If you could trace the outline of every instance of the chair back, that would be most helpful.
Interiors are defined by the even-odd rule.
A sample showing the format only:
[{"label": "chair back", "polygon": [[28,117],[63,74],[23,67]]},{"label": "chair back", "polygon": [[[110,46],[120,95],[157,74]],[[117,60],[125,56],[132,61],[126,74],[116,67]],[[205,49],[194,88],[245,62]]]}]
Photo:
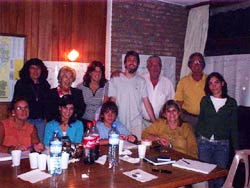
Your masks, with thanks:
[{"label": "chair back", "polygon": [[250,149],[243,149],[245,150],[241,150],[237,151],[235,155],[232,163],[227,177],[225,182],[223,186],[223,188],[232,188],[233,186],[233,182],[236,172],[238,166],[240,161],[244,163],[245,165],[245,181],[244,188],[249,188],[249,163]]}]

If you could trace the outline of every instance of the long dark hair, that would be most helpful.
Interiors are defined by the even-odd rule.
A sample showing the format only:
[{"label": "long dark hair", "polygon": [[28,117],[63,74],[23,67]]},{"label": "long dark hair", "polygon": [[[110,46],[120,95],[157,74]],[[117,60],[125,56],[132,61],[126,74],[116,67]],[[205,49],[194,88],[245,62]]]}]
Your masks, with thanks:
[{"label": "long dark hair", "polygon": [[208,75],[207,80],[206,78],[205,86],[204,90],[206,95],[213,95],[209,87],[209,81],[210,81],[212,77],[216,77],[220,82],[224,82],[224,85],[222,87],[222,97],[224,98],[228,97],[228,93],[227,84],[224,78],[220,73],[216,72],[212,72],[212,73]]},{"label": "long dark hair", "polygon": [[21,70],[19,72],[20,79],[22,79],[26,81],[30,81],[31,80],[29,70],[30,66],[33,65],[40,67],[41,71],[41,76],[40,74],[39,81],[41,82],[46,80],[48,76],[48,70],[44,63],[43,62],[43,61],[37,58],[33,58],[27,61],[26,62],[23,66]]},{"label": "long dark hair", "polygon": [[[59,100],[59,107],[64,107],[68,105],[69,104],[70,104],[74,105],[72,95],[66,95],[62,96]],[[71,128],[71,123],[73,123],[77,120],[76,118],[76,114],[75,109],[74,111],[70,118],[69,117],[69,121],[68,123]],[[60,111],[57,115],[56,119],[54,119],[60,123],[62,123],[62,121],[61,116]]]},{"label": "long dark hair", "polygon": [[90,81],[91,83],[91,79],[90,72],[91,74],[94,70],[95,72],[95,68],[98,67],[101,69],[102,74],[99,85],[100,88],[104,87],[104,86],[107,81],[105,77],[105,69],[104,64],[99,61],[92,61],[88,66],[87,70],[83,78],[83,85],[84,85],[88,87],[89,87]]}]

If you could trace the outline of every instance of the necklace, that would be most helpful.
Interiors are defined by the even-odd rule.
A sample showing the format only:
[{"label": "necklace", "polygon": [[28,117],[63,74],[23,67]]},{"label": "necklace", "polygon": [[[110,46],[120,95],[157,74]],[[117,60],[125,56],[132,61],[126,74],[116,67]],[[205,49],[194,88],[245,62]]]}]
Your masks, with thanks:
[{"label": "necklace", "polygon": [[33,84],[31,85],[32,89],[32,90],[35,96],[35,101],[38,101],[39,99],[39,92],[40,88],[39,84]]}]

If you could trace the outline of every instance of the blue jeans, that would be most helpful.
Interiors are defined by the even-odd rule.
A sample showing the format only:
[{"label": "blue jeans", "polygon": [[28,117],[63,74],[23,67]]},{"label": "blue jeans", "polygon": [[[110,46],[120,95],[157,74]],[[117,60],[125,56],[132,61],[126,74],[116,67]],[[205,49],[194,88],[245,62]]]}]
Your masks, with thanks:
[{"label": "blue jeans", "polygon": [[36,127],[38,135],[39,138],[42,143],[43,143],[44,138],[44,134],[45,130],[46,122],[44,119],[28,119],[28,122],[32,124]]},{"label": "blue jeans", "polygon": [[[199,160],[203,161],[208,163],[215,164],[219,167],[224,168],[226,168],[228,163],[229,157],[229,140],[225,140],[214,142],[210,142],[207,140],[203,140],[205,139],[198,138],[198,150]],[[217,178],[217,179],[209,181],[209,187],[214,188],[220,188],[223,186],[225,178]]]}]

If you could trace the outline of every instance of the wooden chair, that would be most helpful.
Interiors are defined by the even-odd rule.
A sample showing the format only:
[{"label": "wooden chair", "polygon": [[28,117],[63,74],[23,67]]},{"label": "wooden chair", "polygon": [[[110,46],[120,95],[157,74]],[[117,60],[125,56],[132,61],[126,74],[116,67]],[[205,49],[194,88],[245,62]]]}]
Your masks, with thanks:
[{"label": "wooden chair", "polygon": [[225,182],[223,186],[223,188],[232,188],[233,186],[233,182],[235,175],[236,171],[240,161],[244,163],[245,165],[245,181],[244,188],[249,188],[249,163],[250,149],[243,149],[245,150],[241,150],[237,151],[235,155],[232,163],[227,177]]}]

